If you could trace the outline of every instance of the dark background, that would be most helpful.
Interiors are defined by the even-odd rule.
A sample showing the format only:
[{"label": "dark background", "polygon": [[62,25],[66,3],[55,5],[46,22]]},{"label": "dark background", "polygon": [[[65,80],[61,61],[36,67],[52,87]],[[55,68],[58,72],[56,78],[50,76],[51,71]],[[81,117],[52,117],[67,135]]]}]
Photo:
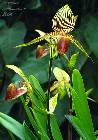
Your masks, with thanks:
[{"label": "dark background", "polygon": [[[27,76],[31,74],[35,75],[41,83],[44,89],[46,89],[47,82],[48,68],[48,56],[41,59],[37,60],[35,54],[37,44],[33,45],[30,47],[16,49],[15,46],[29,41],[39,36],[35,31],[36,28],[45,32],[52,32],[52,18],[58,9],[67,4],[69,5],[75,15],[78,15],[78,18],[73,34],[76,38],[78,40],[82,43],[84,47],[92,57],[95,63],[93,63],[81,52],[78,59],[77,67],[80,71],[84,79],[85,85],[86,90],[93,88],[91,96],[96,102],[96,103],[89,100],[89,103],[94,124],[95,131],[98,129],[98,90],[98,1],[96,0],[38,0],[16,0],[18,1],[12,0],[0,0],[0,111],[10,115],[20,122],[23,122],[25,115],[23,108],[19,100],[10,102],[7,102],[4,100],[6,92],[7,87],[9,83],[19,80],[19,77],[13,72],[5,68],[5,64],[13,64],[19,66],[24,71]],[[64,139],[67,139],[67,125],[66,121],[64,117],[67,108],[67,104],[65,98],[61,101],[59,101],[56,111],[58,122],[60,126]],[[0,140],[10,140],[9,133],[0,125]],[[71,53],[78,51],[75,47],[71,45],[70,50]],[[61,61],[57,59],[55,62],[58,66],[62,67]],[[73,133],[73,140],[78,139],[75,130]],[[63,63],[63,67],[67,67],[65,63]]]}]

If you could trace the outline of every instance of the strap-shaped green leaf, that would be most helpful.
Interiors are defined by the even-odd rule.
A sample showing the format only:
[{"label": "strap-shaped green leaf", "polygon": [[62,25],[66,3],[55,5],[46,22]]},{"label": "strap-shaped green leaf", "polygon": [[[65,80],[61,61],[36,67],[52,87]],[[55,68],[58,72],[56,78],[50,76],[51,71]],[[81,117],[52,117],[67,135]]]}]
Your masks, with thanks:
[{"label": "strap-shaped green leaf", "polygon": [[32,75],[30,75],[29,80],[32,86],[36,91],[35,90],[36,93],[34,94],[36,94],[40,97],[43,102],[46,102],[46,96],[39,82],[36,78],[37,77],[35,77]]},{"label": "strap-shaped green leaf", "polygon": [[73,116],[66,115],[65,117],[66,117],[76,130],[78,133],[83,139],[84,140],[92,140],[88,138],[90,138],[85,129],[85,128],[82,123],[77,117]]},{"label": "strap-shaped green leaf", "polygon": [[38,126],[39,130],[40,133],[41,131],[41,134],[47,139],[45,140],[49,140],[49,138],[47,132],[47,113],[46,112],[42,112],[37,109],[31,109],[34,116],[34,118]]},{"label": "strap-shaped green leaf", "polygon": [[[22,140],[25,140],[25,131],[24,126],[12,118],[7,115],[0,112],[0,124],[1,124],[7,129],[17,136],[19,138]],[[28,134],[27,134],[29,138],[30,138]]]},{"label": "strap-shaped green leaf", "polygon": [[75,69],[73,72],[72,79],[73,84],[73,88],[71,88],[71,90],[73,101],[76,114],[76,115],[82,123],[86,131],[89,136],[90,137],[92,137],[88,140],[95,140],[94,131],[94,130],[91,117],[89,108],[86,95],[84,86],[82,77],[78,70]]},{"label": "strap-shaped green leaf", "polygon": [[58,140],[56,139],[60,140],[63,140],[59,127],[57,123],[57,121],[54,114],[50,114],[50,122],[52,135],[54,140]]}]

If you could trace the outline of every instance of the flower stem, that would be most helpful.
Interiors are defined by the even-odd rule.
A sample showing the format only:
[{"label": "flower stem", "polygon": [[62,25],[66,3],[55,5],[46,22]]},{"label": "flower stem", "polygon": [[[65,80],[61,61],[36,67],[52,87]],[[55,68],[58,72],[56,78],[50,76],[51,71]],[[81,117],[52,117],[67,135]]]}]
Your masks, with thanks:
[{"label": "flower stem", "polygon": [[[49,108],[49,104],[50,94],[51,80],[51,76],[52,62],[52,48],[49,49],[51,49],[50,52],[50,56],[49,65],[48,78],[48,89],[47,102],[47,111],[49,112],[50,111]],[[47,118],[48,132],[50,138],[52,139],[51,131],[50,120],[50,114],[48,112]]]},{"label": "flower stem", "polygon": [[[68,121],[68,140],[72,140],[72,126]],[[69,98],[69,115],[72,115],[72,101],[70,97]]]},{"label": "flower stem", "polygon": [[[68,114],[71,115],[72,115],[72,100],[70,90],[67,91],[68,93],[69,98],[68,103]],[[72,126],[68,121],[68,140],[72,140]],[[68,74],[70,75],[71,78],[71,72],[69,68]],[[72,84],[72,81],[69,82]]]}]

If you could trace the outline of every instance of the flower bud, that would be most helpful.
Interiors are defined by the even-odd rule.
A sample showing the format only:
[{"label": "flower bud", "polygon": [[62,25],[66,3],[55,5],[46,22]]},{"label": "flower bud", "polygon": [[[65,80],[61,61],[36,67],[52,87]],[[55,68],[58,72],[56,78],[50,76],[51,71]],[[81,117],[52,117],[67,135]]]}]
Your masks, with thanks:
[{"label": "flower bud", "polygon": [[37,47],[36,54],[36,58],[40,58],[45,56],[49,53],[49,49],[48,49],[43,46],[38,45],[40,46]]},{"label": "flower bud", "polygon": [[69,44],[70,42],[67,38],[63,37],[61,38],[57,41],[57,49],[58,53],[62,55],[68,51]]}]

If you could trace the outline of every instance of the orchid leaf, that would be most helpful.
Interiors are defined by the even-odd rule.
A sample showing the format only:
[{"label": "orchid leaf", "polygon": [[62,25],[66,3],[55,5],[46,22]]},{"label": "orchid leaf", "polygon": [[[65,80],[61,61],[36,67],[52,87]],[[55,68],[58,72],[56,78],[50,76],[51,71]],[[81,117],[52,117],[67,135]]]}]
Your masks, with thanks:
[{"label": "orchid leaf", "polygon": [[79,53],[74,54],[72,55],[68,64],[68,66],[71,70],[75,67],[76,63]]},{"label": "orchid leaf", "polygon": [[0,124],[2,124],[5,128],[9,130],[18,137],[22,140],[23,140],[25,139],[24,132],[25,134],[24,129],[23,125],[18,122],[12,118],[7,115],[0,112]]},{"label": "orchid leaf", "polygon": [[32,85],[35,89],[37,93],[38,95],[39,93],[39,95],[41,99],[41,100],[45,102],[46,101],[46,97],[44,92],[39,82],[36,77],[35,77],[32,75],[30,75],[29,80]]},{"label": "orchid leaf", "polygon": [[54,114],[50,114],[50,123],[52,135],[54,140],[58,139],[59,140],[63,140],[59,127],[55,116]]},{"label": "orchid leaf", "polygon": [[47,130],[46,125],[47,127],[46,123],[47,125],[47,116],[46,112],[42,112],[37,109],[36,110],[36,106],[33,110],[31,107],[31,110],[34,116],[34,118],[38,126],[39,130],[40,133],[41,131],[41,134],[45,136],[46,140],[49,140],[49,138],[47,134]]},{"label": "orchid leaf", "polygon": [[[82,77],[78,70],[75,69],[73,72],[72,79],[73,84],[73,88],[71,88],[72,97],[75,111],[76,113],[76,117],[79,119],[83,126],[85,131],[86,131],[87,135],[86,133],[87,137],[87,140],[95,140],[94,131],[93,125],[92,123],[92,119],[91,117],[89,108],[86,95],[83,81]],[[80,107],[81,105],[81,109]]]},{"label": "orchid leaf", "polygon": [[76,130],[83,139],[84,140],[90,140],[88,135],[87,134],[85,129],[83,125],[79,119],[77,117],[73,116],[66,115],[65,117],[66,117]]}]

